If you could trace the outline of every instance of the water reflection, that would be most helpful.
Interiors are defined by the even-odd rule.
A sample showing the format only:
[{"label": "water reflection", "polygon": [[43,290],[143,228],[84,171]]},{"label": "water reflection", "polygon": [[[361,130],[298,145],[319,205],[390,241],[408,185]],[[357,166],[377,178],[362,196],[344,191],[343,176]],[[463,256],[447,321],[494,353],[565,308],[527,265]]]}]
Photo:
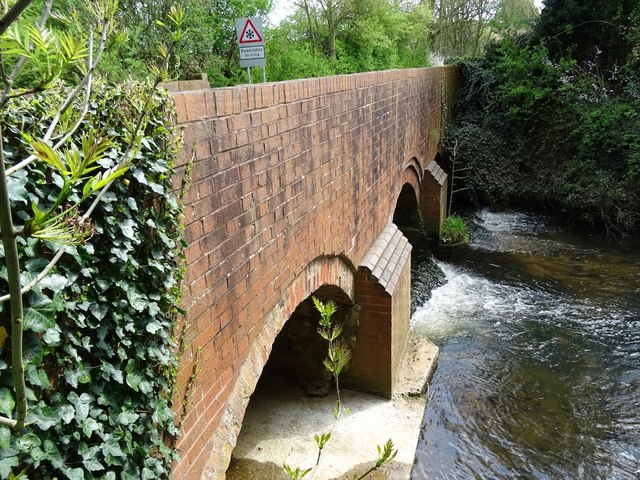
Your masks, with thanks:
[{"label": "water reflection", "polygon": [[425,426],[413,473],[413,479],[482,478],[594,478],[637,479],[640,475],[640,284],[640,254],[608,242],[571,235],[545,219],[516,212],[498,213],[480,212],[473,230],[471,254],[459,263],[438,263],[446,275],[446,283],[433,291],[430,299],[418,307],[412,318],[413,329],[423,332],[442,347],[439,366],[429,391],[432,396],[425,414]]}]

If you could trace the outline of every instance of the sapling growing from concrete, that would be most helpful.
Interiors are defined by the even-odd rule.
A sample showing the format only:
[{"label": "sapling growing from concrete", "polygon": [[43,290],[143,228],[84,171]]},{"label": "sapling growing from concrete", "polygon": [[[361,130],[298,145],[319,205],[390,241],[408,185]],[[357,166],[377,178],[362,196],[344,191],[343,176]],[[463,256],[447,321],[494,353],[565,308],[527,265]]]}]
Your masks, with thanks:
[{"label": "sapling growing from concrete", "polygon": [[[336,390],[336,404],[333,411],[334,419],[329,432],[314,435],[314,440],[318,449],[315,466],[304,469],[298,467],[293,468],[286,464],[282,466],[289,477],[295,480],[302,480],[310,473],[309,479],[313,479],[318,469],[324,448],[330,440],[333,432],[341,414],[346,411],[343,406],[340,393],[339,377],[351,358],[351,350],[340,337],[343,330],[342,324],[336,322],[333,317],[337,310],[336,304],[332,301],[324,303],[316,298],[311,297],[316,309],[320,315],[318,334],[328,342],[327,355],[323,362],[324,367],[331,375],[334,381]],[[394,459],[397,453],[391,438],[383,446],[377,445],[378,455],[378,461],[359,477],[354,475],[353,480],[361,480],[371,473]]]}]

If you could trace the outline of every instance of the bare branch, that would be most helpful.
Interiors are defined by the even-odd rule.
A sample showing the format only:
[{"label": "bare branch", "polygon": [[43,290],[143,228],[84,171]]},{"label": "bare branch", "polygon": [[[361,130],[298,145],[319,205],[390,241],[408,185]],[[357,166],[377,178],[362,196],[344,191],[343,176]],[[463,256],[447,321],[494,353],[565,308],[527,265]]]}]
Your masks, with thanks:
[{"label": "bare branch", "polygon": [[20,14],[31,4],[33,0],[18,0],[0,20],[0,35],[2,35],[14,21],[16,21]]},{"label": "bare branch", "polygon": [[[16,63],[12,71],[5,80],[5,88],[2,97],[0,97],[2,106],[5,105],[10,95],[13,84],[19,75],[27,61],[27,56],[21,56]],[[38,29],[42,29],[45,25],[50,15],[53,2],[53,0],[47,0],[42,12],[41,16],[37,24]],[[29,50],[33,51],[34,43],[30,41]]]}]

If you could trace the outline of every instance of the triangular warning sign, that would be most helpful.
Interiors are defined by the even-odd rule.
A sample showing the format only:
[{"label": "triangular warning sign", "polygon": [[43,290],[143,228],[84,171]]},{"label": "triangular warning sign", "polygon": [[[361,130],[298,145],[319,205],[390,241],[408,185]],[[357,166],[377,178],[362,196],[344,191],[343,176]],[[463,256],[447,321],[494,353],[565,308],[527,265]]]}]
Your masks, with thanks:
[{"label": "triangular warning sign", "polygon": [[247,19],[239,39],[239,44],[258,43],[263,43],[263,40],[260,34],[251,21],[251,19]]}]

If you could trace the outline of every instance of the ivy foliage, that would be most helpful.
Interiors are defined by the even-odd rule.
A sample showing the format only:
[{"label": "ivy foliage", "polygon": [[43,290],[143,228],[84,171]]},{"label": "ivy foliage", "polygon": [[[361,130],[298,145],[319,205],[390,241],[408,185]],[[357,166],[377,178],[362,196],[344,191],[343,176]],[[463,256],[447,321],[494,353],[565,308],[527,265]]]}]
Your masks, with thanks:
[{"label": "ivy foliage", "polygon": [[[23,479],[152,479],[168,477],[176,452],[174,446],[179,431],[170,403],[177,364],[173,325],[179,311],[183,239],[180,227],[181,208],[173,193],[172,176],[179,138],[171,123],[173,103],[166,92],[151,92],[153,104],[139,149],[130,167],[104,197],[92,215],[94,235],[83,244],[70,248],[53,272],[25,296],[25,364],[29,412],[26,428],[17,435],[0,426],[0,480],[24,472]],[[111,140],[98,164],[106,170],[116,165],[127,145],[126,136],[150,92],[149,85],[135,84],[119,87],[97,82],[90,103],[90,114],[74,136],[76,145],[93,130],[101,132]],[[27,156],[25,134],[37,139],[67,92],[60,85],[42,94],[12,99],[4,115],[5,154],[9,165]],[[66,181],[43,162],[37,162],[9,177],[10,194],[17,225],[31,218],[36,205],[51,204]],[[9,304],[0,304],[0,413],[12,417],[15,404],[10,371],[11,343],[6,337]],[[28,282],[43,269],[59,245],[29,237],[18,237],[24,283]],[[0,292],[8,291],[5,266],[0,271]],[[74,202],[84,197],[80,189],[68,197]]]}]

